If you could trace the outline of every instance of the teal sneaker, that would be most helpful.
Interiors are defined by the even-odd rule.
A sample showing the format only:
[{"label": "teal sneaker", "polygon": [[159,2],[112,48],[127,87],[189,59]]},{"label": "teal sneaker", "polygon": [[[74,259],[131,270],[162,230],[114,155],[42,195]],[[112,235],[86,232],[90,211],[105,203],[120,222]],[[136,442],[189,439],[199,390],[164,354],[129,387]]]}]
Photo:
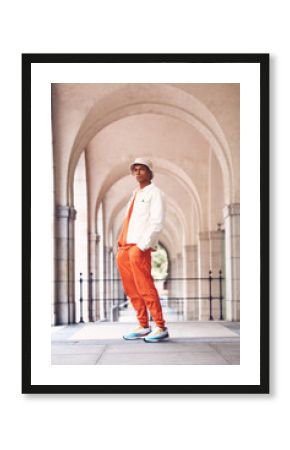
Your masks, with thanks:
[{"label": "teal sneaker", "polygon": [[143,327],[139,325],[140,326],[138,326],[130,332],[129,332],[123,336],[123,339],[128,340],[133,340],[143,338],[151,332],[151,328],[150,327],[146,328]]},{"label": "teal sneaker", "polygon": [[165,339],[169,338],[168,328],[161,328],[157,327],[149,334],[144,338],[144,341],[150,343],[154,343],[159,342]]}]

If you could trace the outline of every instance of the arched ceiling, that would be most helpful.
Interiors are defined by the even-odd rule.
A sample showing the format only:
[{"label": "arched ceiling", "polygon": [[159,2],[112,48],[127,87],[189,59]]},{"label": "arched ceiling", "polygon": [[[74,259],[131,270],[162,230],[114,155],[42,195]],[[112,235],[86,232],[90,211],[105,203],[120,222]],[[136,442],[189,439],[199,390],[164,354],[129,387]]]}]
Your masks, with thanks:
[{"label": "arched ceiling", "polygon": [[[199,230],[199,225],[198,216],[196,212],[197,208],[194,199],[189,190],[184,188],[183,184],[179,182],[178,178],[174,176],[171,177],[166,174],[159,173],[153,181],[165,194],[167,207],[167,216],[168,218],[171,205],[172,214],[179,216],[183,224],[183,230],[186,242],[193,242],[195,235]],[[138,186],[131,175],[127,176],[120,179],[112,185],[103,198],[107,216],[107,220],[106,237],[114,223],[119,212],[122,211],[121,221],[125,214],[125,210],[132,190]]]},{"label": "arched ceiling", "polygon": [[[215,176],[211,182],[211,191],[219,193],[219,199],[209,208],[209,197],[213,195],[209,190],[209,180],[210,174],[209,155],[218,163],[212,152],[207,148],[207,143],[198,132],[193,132],[192,128],[175,119],[152,115],[146,115],[126,118],[109,126],[98,134],[89,145],[86,152],[87,172],[89,191],[89,215],[90,229],[95,230],[96,215],[101,201],[106,202],[106,208],[108,215],[112,221],[111,211],[118,202],[118,211],[126,204],[132,191],[137,187],[133,177],[129,173],[129,166],[136,156],[146,156],[153,160],[155,176],[153,181],[171,198],[180,206],[189,228],[186,237],[187,244],[195,241],[194,235],[206,225],[220,221],[220,217],[215,217],[215,208],[219,213],[223,206],[223,188],[221,176]],[[139,146],[141,152],[137,154],[129,151],[125,152],[124,149],[134,149]],[[209,213],[214,219],[208,218]],[[146,148],[151,150],[146,152]]]},{"label": "arched ceiling", "polygon": [[[67,181],[69,203],[73,201],[73,179],[75,167],[82,151],[89,146],[91,142],[99,132],[114,123],[121,120],[124,131],[124,124],[123,120],[129,116],[135,116],[147,114],[165,116],[165,121],[174,118],[186,125],[190,126],[197,139],[198,133],[212,150],[220,164],[223,178],[225,202],[230,202],[232,193],[232,174],[231,153],[224,134],[215,118],[203,104],[192,96],[168,85],[126,85],[121,89],[104,97],[98,103],[94,105],[80,127],[71,152]],[[172,143],[176,145],[176,140],[183,141],[186,137],[186,133],[182,130],[179,137],[175,126],[171,134],[167,129],[167,136],[171,136]],[[129,149],[124,156],[128,156],[127,152],[141,155],[139,150],[143,143],[139,140],[138,148]],[[150,139],[150,133],[146,135],[151,148],[155,141]],[[135,134],[131,127],[129,133]],[[161,151],[160,145],[157,152]]]}]

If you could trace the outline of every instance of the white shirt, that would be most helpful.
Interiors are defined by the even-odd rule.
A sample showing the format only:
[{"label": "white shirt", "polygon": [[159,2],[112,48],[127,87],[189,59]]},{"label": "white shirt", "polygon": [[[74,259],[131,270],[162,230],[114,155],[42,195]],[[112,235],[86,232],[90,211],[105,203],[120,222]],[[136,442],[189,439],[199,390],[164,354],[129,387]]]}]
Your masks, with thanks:
[{"label": "white shirt", "polygon": [[157,244],[159,235],[164,225],[165,215],[165,197],[163,192],[152,183],[141,189],[136,189],[133,193],[128,205],[128,209],[136,192],[134,204],[128,227],[127,240],[128,244],[134,243],[143,251],[144,251],[150,248],[155,248]]}]

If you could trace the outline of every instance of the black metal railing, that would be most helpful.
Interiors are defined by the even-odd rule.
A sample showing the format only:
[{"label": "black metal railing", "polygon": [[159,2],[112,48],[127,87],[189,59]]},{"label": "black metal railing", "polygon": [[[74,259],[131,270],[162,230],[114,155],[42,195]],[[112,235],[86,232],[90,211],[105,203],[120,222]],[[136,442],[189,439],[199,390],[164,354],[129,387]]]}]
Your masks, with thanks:
[{"label": "black metal railing", "polygon": [[[210,269],[207,277],[201,277],[177,278],[169,277],[163,280],[155,279],[156,283],[163,284],[160,295],[161,301],[165,302],[169,310],[180,320],[184,320],[185,304],[191,309],[191,314],[197,314],[202,302],[207,302],[206,314],[208,314],[207,320],[223,320],[223,291],[224,279],[221,269],[216,278]],[[88,279],[84,278],[80,272],[79,282],[79,310],[80,322],[84,323],[84,303],[86,304],[88,321],[95,321],[95,310],[99,313],[102,306],[103,320],[118,321],[120,313],[128,307],[129,302],[126,295],[123,290],[122,283],[120,278],[106,278],[100,279],[94,278],[91,272]],[[203,310],[203,318],[205,313]]]}]

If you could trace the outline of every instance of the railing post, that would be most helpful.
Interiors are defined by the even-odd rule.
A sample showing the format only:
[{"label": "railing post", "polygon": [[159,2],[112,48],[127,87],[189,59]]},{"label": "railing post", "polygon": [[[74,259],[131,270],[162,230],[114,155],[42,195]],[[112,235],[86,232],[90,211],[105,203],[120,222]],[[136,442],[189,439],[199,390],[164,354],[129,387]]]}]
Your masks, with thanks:
[{"label": "railing post", "polygon": [[219,289],[220,287],[219,291],[221,292],[219,292],[220,296],[219,294],[220,308],[220,320],[223,320],[222,307],[222,302],[223,298],[222,293],[222,270],[219,270]]},{"label": "railing post", "polygon": [[210,320],[213,320],[212,311],[212,274],[211,276],[212,272],[213,271],[209,270],[209,294],[210,310]]},{"label": "railing post", "polygon": [[82,273],[80,273],[80,281],[79,279],[80,285],[80,319],[79,323],[84,323],[83,316],[83,282]]}]

